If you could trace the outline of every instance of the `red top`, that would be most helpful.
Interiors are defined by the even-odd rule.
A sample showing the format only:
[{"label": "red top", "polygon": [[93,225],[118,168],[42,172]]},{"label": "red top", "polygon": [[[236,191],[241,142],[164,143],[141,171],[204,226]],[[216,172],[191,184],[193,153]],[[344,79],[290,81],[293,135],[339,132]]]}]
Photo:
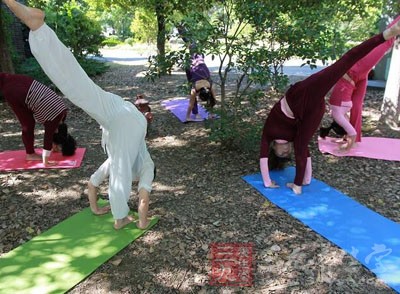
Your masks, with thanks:
[{"label": "red top", "polygon": [[384,42],[383,34],[381,33],[365,41],[347,52],[336,62],[324,69],[310,76],[304,80],[296,83],[289,88],[285,95],[288,105],[292,111],[295,118],[293,119],[289,118],[282,112],[280,102],[276,103],[272,109],[265,123],[263,131],[261,143],[260,158],[264,158],[268,157],[269,147],[272,141],[278,139],[285,140],[294,144],[294,149],[296,165],[296,175],[293,183],[301,187],[303,181],[309,152],[308,145],[320,123],[325,111],[325,96],[334,85],[355,63],[366,55],[376,47]]},{"label": "red top", "polygon": [[5,99],[10,106],[20,122],[22,129],[22,135],[27,153],[30,154],[34,152],[33,146],[35,121],[43,124],[45,128],[44,142],[43,147],[46,150],[51,150],[54,132],[56,131],[60,121],[65,119],[67,109],[61,97],[48,87],[38,82],[31,77],[24,75],[4,73],[0,73],[0,89]]}]

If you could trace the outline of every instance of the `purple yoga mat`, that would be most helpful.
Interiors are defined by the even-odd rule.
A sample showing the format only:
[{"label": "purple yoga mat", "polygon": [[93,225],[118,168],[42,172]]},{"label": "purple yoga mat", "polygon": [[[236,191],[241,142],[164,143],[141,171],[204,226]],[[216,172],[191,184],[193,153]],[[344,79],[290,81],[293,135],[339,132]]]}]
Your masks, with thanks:
[{"label": "purple yoga mat", "polygon": [[[181,122],[186,122],[186,114],[189,102],[189,98],[180,97],[178,98],[170,99],[162,101],[161,104],[163,106],[168,110],[172,112]],[[208,118],[208,113],[206,109],[199,104],[198,105],[198,112],[202,119],[200,120],[195,120],[200,122]],[[191,117],[194,121],[195,117],[192,113],[191,113]]]}]

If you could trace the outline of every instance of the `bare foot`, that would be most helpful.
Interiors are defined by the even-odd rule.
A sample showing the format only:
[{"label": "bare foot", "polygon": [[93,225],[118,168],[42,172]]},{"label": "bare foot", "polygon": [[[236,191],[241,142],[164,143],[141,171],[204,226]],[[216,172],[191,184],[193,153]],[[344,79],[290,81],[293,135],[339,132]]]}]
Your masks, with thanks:
[{"label": "bare foot", "polygon": [[186,122],[196,122],[203,121],[203,118],[201,116],[197,115],[193,118],[192,117],[186,118]]},{"label": "bare foot", "polygon": [[135,220],[134,217],[128,215],[128,216],[122,219],[115,220],[114,227],[117,231],[118,230],[133,222]]},{"label": "bare foot", "polygon": [[92,213],[96,215],[103,215],[109,213],[111,209],[109,205],[101,207],[94,208],[96,209],[91,208]]},{"label": "bare foot", "polygon": [[341,138],[337,139],[332,139],[331,143],[332,142],[338,144],[345,144],[347,142],[345,138]]},{"label": "bare foot", "polygon": [[40,161],[42,160],[42,156],[36,153],[32,153],[34,154],[26,154],[26,160],[29,161]]},{"label": "bare foot", "polygon": [[149,226],[151,222],[150,219],[146,219],[145,221],[139,221],[135,222],[137,223],[136,225],[139,229],[144,230]]},{"label": "bare foot", "polygon": [[354,146],[355,142],[355,140],[356,136],[347,136],[346,141],[346,143],[341,145],[339,148],[340,149],[344,151],[348,151]]},{"label": "bare foot", "polygon": [[44,23],[45,14],[42,10],[35,8],[28,7],[14,0],[2,0],[9,8],[15,15],[17,17],[33,31],[41,27]]},{"label": "bare foot", "polygon": [[383,36],[385,40],[387,40],[400,34],[400,21],[399,21],[392,26],[393,27],[388,28],[383,32]]},{"label": "bare foot", "polygon": [[108,213],[110,210],[110,206],[108,205],[103,207],[99,207],[97,202],[98,198],[97,193],[97,187],[95,186],[89,181],[88,184],[88,197],[91,210],[93,214],[98,215],[102,215]]}]

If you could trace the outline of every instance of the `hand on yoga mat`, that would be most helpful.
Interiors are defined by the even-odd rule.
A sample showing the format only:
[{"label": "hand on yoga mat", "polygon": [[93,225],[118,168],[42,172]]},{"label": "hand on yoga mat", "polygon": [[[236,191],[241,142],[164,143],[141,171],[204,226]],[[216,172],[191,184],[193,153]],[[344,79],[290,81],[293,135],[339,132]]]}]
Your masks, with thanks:
[{"label": "hand on yoga mat", "polygon": [[294,184],[295,183],[287,183],[286,186],[291,189],[292,189],[293,192],[297,195],[301,194],[302,192],[302,187]]},{"label": "hand on yoga mat", "polygon": [[270,188],[279,188],[279,184],[278,186],[275,181],[271,180],[271,183],[267,185],[265,183],[264,185],[265,187]]},{"label": "hand on yoga mat", "polygon": [[56,166],[58,164],[57,161],[51,160],[50,161],[46,161],[46,163],[44,163],[44,166],[47,167],[52,166]]}]

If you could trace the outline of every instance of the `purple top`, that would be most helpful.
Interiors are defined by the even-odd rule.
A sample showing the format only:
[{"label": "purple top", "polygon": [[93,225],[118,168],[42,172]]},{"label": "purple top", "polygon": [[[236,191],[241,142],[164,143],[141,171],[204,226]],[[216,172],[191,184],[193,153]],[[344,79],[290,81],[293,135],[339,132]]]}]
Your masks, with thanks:
[{"label": "purple top", "polygon": [[195,53],[192,57],[192,60],[190,69],[187,69],[186,72],[187,80],[193,84],[197,81],[202,80],[210,80],[210,72],[207,66],[204,61],[204,55]]}]

